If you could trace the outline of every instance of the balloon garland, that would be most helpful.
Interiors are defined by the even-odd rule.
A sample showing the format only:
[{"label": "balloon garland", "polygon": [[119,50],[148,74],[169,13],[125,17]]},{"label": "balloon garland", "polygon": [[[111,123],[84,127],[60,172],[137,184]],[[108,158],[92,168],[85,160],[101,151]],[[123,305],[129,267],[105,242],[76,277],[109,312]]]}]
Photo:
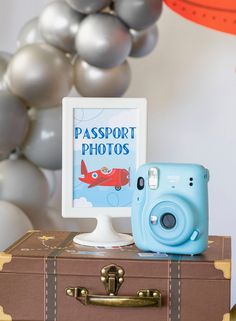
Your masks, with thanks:
[{"label": "balloon garland", "polygon": [[[127,57],[142,57],[148,55],[155,47],[158,41],[158,31],[155,23],[159,18],[162,11],[162,0],[56,0],[48,4],[39,16],[27,22],[20,31],[17,40],[17,51],[13,56],[0,51],[0,161],[0,171],[1,177],[0,200],[10,202],[26,213],[35,227],[42,226],[42,217],[39,224],[39,215],[43,215],[47,223],[47,214],[45,209],[48,205],[48,186],[47,181],[40,168],[53,171],[61,168],[61,102],[63,97],[68,96],[73,86],[77,89],[79,95],[90,97],[113,97],[122,96],[129,87],[131,80],[131,70]],[[7,158],[14,150],[18,152],[13,157]]]}]

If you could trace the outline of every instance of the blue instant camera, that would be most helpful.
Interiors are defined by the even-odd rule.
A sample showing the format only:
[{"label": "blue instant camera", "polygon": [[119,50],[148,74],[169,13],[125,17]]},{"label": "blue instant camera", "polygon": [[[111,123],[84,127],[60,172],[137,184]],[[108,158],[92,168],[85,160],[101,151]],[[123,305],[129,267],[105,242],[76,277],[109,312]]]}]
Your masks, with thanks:
[{"label": "blue instant camera", "polygon": [[137,186],[134,195],[132,210],[132,229],[135,243],[140,250],[174,254],[193,255],[202,253],[207,249],[208,243],[208,191],[209,171],[201,165],[190,164],[150,163],[140,167],[137,172]]}]

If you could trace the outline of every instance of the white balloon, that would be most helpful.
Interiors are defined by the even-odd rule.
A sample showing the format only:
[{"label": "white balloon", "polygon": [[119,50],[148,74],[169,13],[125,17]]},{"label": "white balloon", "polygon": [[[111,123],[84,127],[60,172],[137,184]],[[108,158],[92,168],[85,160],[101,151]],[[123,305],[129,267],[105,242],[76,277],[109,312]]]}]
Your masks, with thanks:
[{"label": "white balloon", "polygon": [[55,171],[48,170],[42,169],[41,169],[45,176],[47,180],[49,189],[49,198],[51,199],[54,195],[56,188],[57,180],[56,176]]},{"label": "white balloon", "polygon": [[0,199],[12,203],[18,207],[26,213],[32,222],[35,228],[37,228],[36,224],[39,215],[47,208],[48,204],[48,184],[46,179],[43,173],[34,165],[30,162],[23,158],[17,159],[12,159],[12,156],[10,159],[0,162]]},{"label": "white balloon", "polygon": [[18,239],[29,230],[32,230],[33,228],[32,224],[28,218],[23,211],[14,205],[10,203],[4,201],[0,201],[0,251],[3,251]]},{"label": "white balloon", "polygon": [[7,86],[5,81],[5,77],[8,65],[12,57],[12,55],[8,53],[4,52],[0,52],[0,91],[4,91],[7,90]]},{"label": "white balloon", "polygon": [[28,44],[39,43],[40,43],[44,42],[39,29],[39,19],[40,18],[36,17],[32,19],[25,24],[20,31],[17,40],[17,48],[23,47],[24,46]]}]

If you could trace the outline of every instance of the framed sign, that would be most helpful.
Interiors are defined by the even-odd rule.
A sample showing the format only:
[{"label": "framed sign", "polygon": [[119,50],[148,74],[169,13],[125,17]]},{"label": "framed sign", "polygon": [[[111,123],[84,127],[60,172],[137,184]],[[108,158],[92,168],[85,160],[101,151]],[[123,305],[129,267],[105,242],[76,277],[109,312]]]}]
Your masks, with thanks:
[{"label": "framed sign", "polygon": [[73,218],[86,218],[107,216],[110,217],[125,217],[130,216],[132,199],[134,188],[136,184],[135,179],[135,174],[137,167],[145,162],[146,158],[146,123],[147,119],[146,100],[142,99],[116,98],[64,98],[63,103],[63,183],[62,200],[63,216]]}]

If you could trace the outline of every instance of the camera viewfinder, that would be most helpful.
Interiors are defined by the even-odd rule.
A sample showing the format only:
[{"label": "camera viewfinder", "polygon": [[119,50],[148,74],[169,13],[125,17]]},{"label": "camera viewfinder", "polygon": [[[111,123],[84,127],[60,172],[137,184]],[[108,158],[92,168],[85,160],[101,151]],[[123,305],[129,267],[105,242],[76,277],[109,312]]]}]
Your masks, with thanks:
[{"label": "camera viewfinder", "polygon": [[139,177],[137,182],[137,186],[138,190],[143,190],[144,189],[145,181],[144,183],[144,178],[143,177]]}]

